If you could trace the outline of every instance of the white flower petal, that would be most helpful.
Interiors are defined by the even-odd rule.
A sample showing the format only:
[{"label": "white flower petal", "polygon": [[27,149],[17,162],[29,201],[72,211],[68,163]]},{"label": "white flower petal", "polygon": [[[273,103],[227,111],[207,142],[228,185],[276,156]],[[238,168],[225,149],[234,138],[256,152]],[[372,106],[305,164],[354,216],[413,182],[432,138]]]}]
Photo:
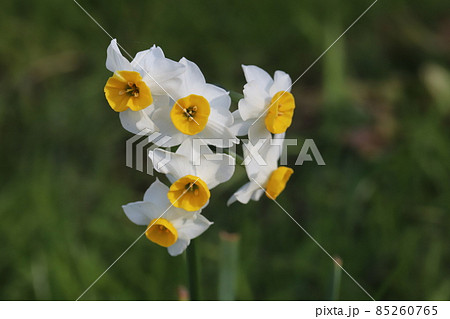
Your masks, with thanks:
[{"label": "white flower petal", "polygon": [[170,101],[169,97],[165,96],[153,96],[153,104],[140,111],[127,110],[119,113],[119,117],[122,125],[126,130],[134,134],[139,134],[144,135],[148,133],[153,132],[159,131],[159,129],[152,119],[155,107],[168,107]]},{"label": "white flower petal", "polygon": [[244,159],[247,161],[245,167],[248,176],[251,181],[254,180],[262,186],[265,186],[269,178],[272,173],[277,167],[277,160],[273,161],[274,156],[278,159],[277,154],[271,154],[277,151],[276,146],[274,147],[271,146],[271,138],[259,141],[261,142],[250,143],[246,143],[243,149]]},{"label": "white flower petal", "polygon": [[[170,139],[164,138],[155,141],[155,144],[166,147],[170,147],[178,145],[182,143],[187,137],[186,135],[182,133],[177,129],[175,127],[170,117],[170,113],[171,107],[169,109],[165,107],[157,107],[153,113],[152,118],[160,133],[165,137],[170,137]],[[160,143],[165,142],[163,145]]]},{"label": "white flower petal", "polygon": [[[191,162],[197,161],[199,160],[201,155],[209,154],[213,154],[213,152],[209,147],[206,142],[201,139],[188,139],[184,141],[183,142],[177,150],[176,153],[184,156]],[[195,140],[195,145],[194,143]]]},{"label": "white flower petal", "polygon": [[163,95],[165,94],[171,97],[175,98],[173,92],[177,92],[177,90],[180,86],[182,81],[179,76],[173,76],[169,78],[164,80],[160,79],[161,78],[157,76],[153,76],[145,75],[144,80],[151,89],[152,94],[157,95]]},{"label": "white flower petal", "polygon": [[113,39],[107,49],[107,53],[106,66],[107,69],[112,72],[119,71],[133,71],[133,69],[130,63],[121,53],[117,44],[117,40]]},{"label": "white flower petal", "polygon": [[209,120],[205,128],[199,133],[195,136],[198,138],[204,139],[208,144],[213,145],[220,148],[226,148],[230,147],[234,144],[238,144],[239,141],[229,128],[225,126],[221,123],[219,123],[213,120]]},{"label": "white flower petal", "polygon": [[[200,139],[196,139],[194,145],[194,140],[188,139],[182,143],[174,155],[180,156],[184,161],[185,170],[192,169],[189,173],[185,173],[183,176],[188,174],[199,177],[207,184],[209,189],[215,188],[218,184],[228,181],[234,173],[235,167],[235,159],[227,154],[217,153],[212,152],[212,151],[205,142]],[[174,180],[179,179],[174,176]],[[169,173],[171,173],[169,168]]]},{"label": "white flower petal", "polygon": [[268,144],[267,150],[263,151],[267,164],[270,169],[270,171],[277,169],[278,165],[278,161],[280,158],[284,148],[283,145],[284,145],[284,141],[285,133],[280,133],[282,134],[275,134],[273,139],[271,139],[270,144],[269,146]]},{"label": "white flower petal", "polygon": [[155,182],[154,181],[146,191],[143,198],[145,202],[150,202],[154,204],[160,208],[161,210],[161,214],[170,206],[170,202],[167,196],[168,190],[169,192],[169,187],[168,187],[164,184],[157,178]]},{"label": "white flower petal", "polygon": [[228,205],[226,206],[229,206],[233,203],[237,201],[237,199],[235,195],[233,194],[228,200],[226,204]]},{"label": "white flower petal", "polygon": [[[267,156],[266,152],[268,148],[265,142],[261,147],[260,144],[251,145],[248,143],[244,145],[243,150],[244,158],[246,162],[245,169],[250,181],[255,180],[259,183],[265,185],[268,177],[272,170],[268,165],[265,157]],[[252,150],[253,152],[249,151]]]},{"label": "white flower petal", "polygon": [[[205,84],[201,86],[201,91],[197,93],[204,97],[209,101],[222,96],[224,95],[228,95],[228,92],[222,88],[219,87],[215,85],[206,83],[207,84]],[[231,99],[229,104],[228,105],[228,109],[231,102]]]},{"label": "white flower petal", "polygon": [[274,82],[270,89],[269,94],[270,92],[270,96],[274,96],[277,92],[284,91],[290,92],[292,83],[290,76],[286,73],[282,71],[276,71],[274,77]]},{"label": "white flower petal", "polygon": [[268,92],[273,83],[273,81],[270,75],[264,70],[256,66],[252,65],[242,65],[245,77],[247,82],[256,81],[261,89],[266,91]]},{"label": "white flower petal", "polygon": [[165,57],[163,52],[161,48],[154,45],[150,48],[150,49],[138,52],[135,57],[131,62],[131,65],[135,68],[139,68],[148,69],[145,67],[156,59],[164,59]]},{"label": "white flower petal", "polygon": [[160,47],[154,46],[148,50],[139,52],[131,63],[131,65],[140,70],[142,76],[150,88],[153,95],[161,95],[166,94],[180,85],[181,81],[179,77],[185,70],[185,65],[170,59],[165,58],[163,51]]},{"label": "white flower petal", "polygon": [[253,144],[251,145],[256,145],[259,140],[262,139],[266,141],[266,140],[270,140],[272,136],[270,132],[267,129],[264,122],[264,116],[257,120],[252,120],[252,123],[249,128],[248,133],[249,141]]},{"label": "white flower petal", "polygon": [[156,149],[149,152],[149,156],[152,161],[154,168],[159,172],[165,174],[170,174],[171,177],[176,180],[187,175],[194,175],[195,177],[195,172],[194,168],[190,162],[185,156],[160,149]]},{"label": "white flower petal", "polygon": [[198,66],[194,63],[190,61],[183,57],[180,61],[181,64],[185,65],[186,68],[184,73],[181,76],[181,81],[182,79],[181,85],[171,92],[174,98],[177,99],[187,96],[191,94],[202,94],[203,88],[206,83],[205,79],[201,71]]},{"label": "white flower petal", "polygon": [[265,192],[266,191],[260,188],[258,189],[260,190],[256,190],[252,195],[251,199],[254,201],[259,201],[261,197]]},{"label": "white flower petal", "polygon": [[252,180],[244,185],[235,192],[230,198],[227,203],[227,206],[231,205],[233,202],[238,201],[244,204],[247,204],[252,197],[255,192],[262,189],[254,182]]},{"label": "white flower petal", "polygon": [[149,113],[151,113],[152,106],[150,106],[145,109],[138,111],[133,111],[129,109],[125,111],[119,113],[119,117],[123,128],[130,132],[134,134],[139,134],[144,135],[148,133],[158,131],[158,129],[150,118]]},{"label": "white flower petal", "polygon": [[180,237],[190,239],[194,239],[200,235],[209,228],[209,226],[214,224],[207,219],[202,215],[197,213],[191,218],[183,218],[182,222],[178,221],[176,223],[178,232]]},{"label": "white flower petal", "polygon": [[168,251],[171,256],[175,256],[179,255],[184,252],[184,251],[190,243],[190,240],[188,239],[178,237],[178,240],[172,245],[168,247]]},{"label": "white flower petal", "polygon": [[233,116],[229,109],[231,104],[231,100],[230,96],[226,93],[218,96],[210,101],[211,112],[208,120],[212,120],[216,122],[221,123],[225,126],[230,127],[233,123]]},{"label": "white flower petal", "polygon": [[227,154],[215,153],[209,148],[205,141],[200,139],[192,140],[191,139],[183,142],[175,153],[183,156],[190,162],[186,165],[192,165],[194,172],[192,175],[199,177],[207,184],[210,190],[219,184],[229,180],[233,175],[235,167],[235,159]]},{"label": "white flower petal", "polygon": [[153,95],[153,100],[154,108],[160,108],[162,107],[170,110],[174,104],[174,102],[169,96],[165,95]]},{"label": "white flower petal", "polygon": [[159,217],[165,210],[161,211],[160,207],[159,207],[152,203],[143,201],[135,202],[124,205],[122,207],[127,217],[134,223],[138,225],[148,225],[154,219]]},{"label": "white flower petal", "polygon": [[250,143],[246,143],[243,147],[243,154],[244,158],[247,162],[245,166],[246,173],[250,180],[255,179],[257,179],[258,174],[261,170],[261,166],[265,164],[263,163],[259,163],[258,161],[249,150],[253,148],[261,157],[264,160],[263,156],[261,156],[260,151],[256,150],[254,146],[249,144]]},{"label": "white flower petal", "polygon": [[[228,181],[234,173],[235,167],[235,159],[229,155],[221,153],[214,153],[209,147],[204,140],[196,139],[197,140],[186,140],[181,144],[176,153],[184,155],[186,159],[190,161],[189,165],[192,165],[194,169],[194,175],[202,179],[207,184],[209,189],[215,188],[218,184]],[[193,143],[195,141],[195,146]]]},{"label": "white flower petal", "polygon": [[229,155],[225,154],[214,154],[214,158],[205,158],[205,155],[202,155],[199,165],[193,166],[196,172],[196,176],[200,177],[208,186],[209,189],[212,189],[218,185],[227,181],[233,176],[235,169],[235,159]]},{"label": "white flower petal", "polygon": [[202,211],[200,210],[192,212],[189,212],[181,208],[178,208],[174,206],[172,206],[166,213],[163,217],[169,220],[170,220],[174,227],[178,229],[180,225],[182,225],[184,221],[184,219],[195,218],[197,217],[195,215],[200,213]]},{"label": "white flower petal", "polygon": [[238,108],[243,120],[246,120],[259,117],[262,112],[269,106],[271,98],[268,91],[262,90],[255,81],[245,84],[243,92],[245,97],[238,102]]},{"label": "white flower petal", "polygon": [[164,135],[160,138],[154,141],[153,140],[154,144],[160,147],[170,148],[181,144],[186,138],[186,136],[180,132],[176,132],[170,136],[168,135]]},{"label": "white flower petal", "polygon": [[233,135],[240,136],[248,135],[248,132],[250,125],[255,121],[252,119],[245,121],[241,118],[239,110],[237,110],[232,113],[232,115],[234,119],[232,126],[230,127],[229,128]]}]

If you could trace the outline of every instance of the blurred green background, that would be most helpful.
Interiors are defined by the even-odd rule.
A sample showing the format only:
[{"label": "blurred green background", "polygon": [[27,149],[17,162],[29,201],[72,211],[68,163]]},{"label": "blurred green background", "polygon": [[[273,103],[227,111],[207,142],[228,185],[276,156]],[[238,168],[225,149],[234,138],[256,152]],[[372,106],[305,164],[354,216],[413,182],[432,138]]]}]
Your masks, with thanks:
[{"label": "blurred green background", "polygon": [[[446,300],[450,299],[450,184],[450,1],[380,0],[292,89],[297,102],[294,122],[286,137],[299,139],[299,146],[289,148],[289,165],[296,170],[279,202],[333,255],[341,258],[347,271],[376,299],[399,300],[431,299]],[[3,0],[0,15],[0,105],[0,300],[74,300],[145,230],[126,219],[120,205],[139,200],[154,178],[125,166],[125,141],[132,135],[124,130],[103,96],[103,86],[111,73],[105,69],[106,49],[111,39],[71,1],[44,0],[27,2]],[[245,83],[240,64],[255,64],[269,71],[284,70],[295,79],[370,5],[372,1],[236,1],[82,1],[78,1],[133,55],[155,43],[161,46],[168,57],[177,60],[184,56],[198,63],[208,81],[239,92]],[[334,263],[268,198],[245,205],[237,203],[227,209],[226,200],[246,180],[243,168],[238,166],[235,178],[213,191],[213,199],[204,214],[216,223],[195,242],[200,253],[203,299],[231,298],[219,286],[219,278],[230,278],[229,270],[237,272],[236,289],[230,296],[240,300],[274,300],[369,299],[344,273],[338,286],[334,285]],[[83,296],[83,300],[177,300],[187,281],[185,256],[170,257],[166,250],[143,238]],[[327,165],[321,166],[309,162],[293,167],[304,138],[313,138]],[[239,234],[240,240],[232,246],[218,235],[223,231]]]}]

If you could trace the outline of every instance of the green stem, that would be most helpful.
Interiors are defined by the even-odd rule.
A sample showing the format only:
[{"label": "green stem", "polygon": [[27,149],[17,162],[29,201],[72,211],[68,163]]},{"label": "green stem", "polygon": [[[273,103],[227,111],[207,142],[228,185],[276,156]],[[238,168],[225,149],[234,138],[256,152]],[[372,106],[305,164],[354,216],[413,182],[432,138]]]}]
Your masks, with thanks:
[{"label": "green stem", "polygon": [[190,298],[191,301],[196,301],[200,300],[199,277],[198,263],[198,259],[196,249],[195,241],[191,241],[190,245],[186,251],[187,255],[188,277],[189,282]]}]

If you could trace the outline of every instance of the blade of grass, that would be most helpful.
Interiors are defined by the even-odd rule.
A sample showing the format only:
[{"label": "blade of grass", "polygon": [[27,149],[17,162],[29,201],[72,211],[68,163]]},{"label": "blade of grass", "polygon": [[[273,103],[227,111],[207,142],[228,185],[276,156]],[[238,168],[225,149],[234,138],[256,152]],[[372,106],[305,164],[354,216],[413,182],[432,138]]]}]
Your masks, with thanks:
[{"label": "blade of grass", "polygon": [[224,232],[220,232],[220,266],[218,294],[219,300],[235,300],[236,296],[236,292],[238,268],[239,242],[240,238],[241,237],[237,234],[228,233]]},{"label": "blade of grass", "polygon": [[[341,267],[340,267],[335,263],[333,263],[334,270],[333,271],[333,278],[331,294],[331,300],[335,301],[339,300],[341,283],[342,271]],[[343,263],[343,262],[341,258],[339,257],[335,257],[335,259],[342,267]]]}]

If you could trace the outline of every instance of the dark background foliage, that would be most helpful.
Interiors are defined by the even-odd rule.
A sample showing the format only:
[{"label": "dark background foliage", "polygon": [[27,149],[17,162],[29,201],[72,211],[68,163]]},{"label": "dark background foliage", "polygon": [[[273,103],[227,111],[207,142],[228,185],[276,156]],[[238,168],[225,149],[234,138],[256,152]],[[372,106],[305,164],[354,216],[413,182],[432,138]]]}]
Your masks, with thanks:
[{"label": "dark background foliage", "polygon": [[[450,117],[450,5],[449,1],[381,0],[292,88],[297,102],[294,121],[286,137],[299,139],[299,146],[289,147],[289,165],[296,170],[279,202],[333,255],[341,258],[347,271],[377,299],[450,299],[449,207],[450,145],[449,127]],[[75,300],[144,230],[126,219],[120,205],[139,200],[154,178],[125,166],[125,141],[132,135],[121,128],[117,115],[104,100],[103,87],[110,74],[104,66],[109,37],[71,1],[42,0],[24,3],[4,0],[0,14],[0,153],[0,299]],[[133,55],[155,43],[163,48],[167,56],[176,60],[184,56],[200,65],[208,81],[239,92],[245,83],[240,64],[256,64],[272,73],[280,68],[296,78],[370,5],[370,1],[236,1],[88,1],[78,1]],[[213,199],[204,214],[216,223],[195,242],[201,251],[201,276],[204,299],[217,299],[221,230],[240,234],[236,298],[243,300],[314,300],[330,298],[334,263],[268,198],[247,205],[235,204],[227,209],[226,200],[245,180],[244,168],[238,167],[234,179],[214,190]],[[101,278],[82,299],[124,300],[177,300],[179,287],[186,285],[185,256],[171,258],[166,251],[143,238]],[[314,139],[327,165],[321,167],[311,162],[293,166],[305,138]],[[347,276],[342,275],[339,299],[364,299],[368,298]]]}]

